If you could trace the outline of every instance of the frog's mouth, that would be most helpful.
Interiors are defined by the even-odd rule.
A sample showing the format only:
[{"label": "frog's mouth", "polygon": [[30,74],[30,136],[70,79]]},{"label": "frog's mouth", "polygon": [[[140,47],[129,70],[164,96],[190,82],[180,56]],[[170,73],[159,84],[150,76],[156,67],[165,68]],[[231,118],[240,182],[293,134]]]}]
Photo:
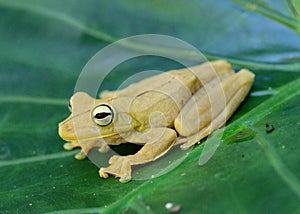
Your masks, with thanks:
[{"label": "frog's mouth", "polygon": [[[112,132],[108,134],[100,134],[98,129],[92,129],[87,127],[88,130],[85,130],[85,128],[79,128],[77,129],[72,126],[70,126],[66,123],[64,121],[60,123],[59,122],[58,132],[59,136],[64,140],[71,143],[77,143],[81,141],[94,141],[101,138],[106,138],[118,135],[118,133],[116,132]],[[91,138],[91,135],[95,135],[93,136]]]},{"label": "frog's mouth", "polygon": [[118,135],[118,133],[113,133],[102,135],[95,136],[91,137],[87,137],[83,136],[80,137],[80,134],[76,134],[76,131],[75,133],[71,132],[67,132],[60,128],[59,127],[59,132],[58,130],[59,135],[64,141],[78,143],[76,142],[85,141],[89,141],[96,140],[102,138],[106,138]]}]

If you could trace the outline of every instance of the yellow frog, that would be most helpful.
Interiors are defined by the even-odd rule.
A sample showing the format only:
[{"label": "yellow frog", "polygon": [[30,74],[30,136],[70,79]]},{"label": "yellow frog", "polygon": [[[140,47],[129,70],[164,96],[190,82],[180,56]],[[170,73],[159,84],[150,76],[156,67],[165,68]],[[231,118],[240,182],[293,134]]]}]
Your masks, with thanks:
[{"label": "yellow frog", "polygon": [[110,174],[120,178],[121,183],[131,180],[131,166],[143,164],[153,161],[168,152],[169,149],[175,145],[180,144],[182,149],[189,148],[216,129],[222,126],[245,98],[249,91],[254,80],[254,73],[244,69],[235,74],[230,64],[222,60],[204,63],[193,67],[165,72],[133,84],[124,89],[115,91],[106,91],[101,94],[99,99],[94,99],[84,92],[78,92],[73,95],[70,102],[71,115],[59,124],[59,135],[70,143],[65,143],[64,147],[67,151],[77,147],[83,148],[74,158],[84,159],[91,148],[98,147],[101,152],[109,151],[109,145],[116,145],[128,142],[144,145],[136,154],[124,156],[115,155],[110,158],[108,167],[99,169],[99,173],[102,178],[107,178]]}]

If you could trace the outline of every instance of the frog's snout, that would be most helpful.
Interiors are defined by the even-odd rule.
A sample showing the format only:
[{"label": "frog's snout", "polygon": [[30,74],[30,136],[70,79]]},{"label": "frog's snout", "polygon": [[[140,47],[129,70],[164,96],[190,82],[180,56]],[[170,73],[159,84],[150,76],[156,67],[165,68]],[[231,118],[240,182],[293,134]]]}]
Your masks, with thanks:
[{"label": "frog's snout", "polygon": [[66,121],[63,121],[59,123],[58,128],[58,133],[61,138],[66,141],[69,141],[70,142],[75,140],[76,139],[74,135],[72,134],[74,133],[73,128],[74,127],[70,126],[70,123]]},{"label": "frog's snout", "polygon": [[64,122],[65,121],[63,121],[59,123],[58,126],[58,132],[59,136],[63,139],[65,139],[64,123]]}]

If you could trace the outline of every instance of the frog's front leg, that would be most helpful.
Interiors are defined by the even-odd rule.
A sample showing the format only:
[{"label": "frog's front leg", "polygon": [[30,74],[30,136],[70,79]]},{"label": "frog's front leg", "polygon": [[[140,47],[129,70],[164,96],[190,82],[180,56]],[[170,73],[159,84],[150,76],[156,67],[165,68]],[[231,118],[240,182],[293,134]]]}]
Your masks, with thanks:
[{"label": "frog's front leg", "polygon": [[131,166],[135,165],[144,164],[155,160],[163,155],[174,145],[177,135],[177,134],[173,129],[167,128],[153,128],[148,130],[145,134],[149,137],[150,141],[145,144],[140,151],[133,155],[123,156],[113,156],[109,161],[110,166],[106,168],[101,168],[99,171],[100,177],[107,178],[110,174],[120,178],[120,182],[126,182],[131,180]]},{"label": "frog's front leg", "polygon": [[75,155],[75,158],[78,160],[82,160],[86,158],[89,151],[93,148],[97,147],[99,152],[104,153],[108,152],[110,148],[109,147],[106,142],[99,138],[100,139],[88,140],[82,140],[79,142],[69,142],[64,144],[64,149],[69,151],[79,147],[81,147],[81,151]]}]

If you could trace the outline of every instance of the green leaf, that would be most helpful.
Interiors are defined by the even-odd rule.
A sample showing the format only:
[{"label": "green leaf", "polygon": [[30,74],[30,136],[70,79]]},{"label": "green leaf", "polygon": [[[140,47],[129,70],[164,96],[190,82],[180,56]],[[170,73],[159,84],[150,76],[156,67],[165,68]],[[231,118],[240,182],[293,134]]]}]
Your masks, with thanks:
[{"label": "green leaf", "polygon": [[[300,28],[300,22],[292,17],[286,15],[275,9],[270,5],[266,2],[261,0],[253,0],[249,1],[243,0],[233,0],[233,2],[235,2],[239,4],[249,10],[251,10],[258,13],[263,15],[278,22],[289,27],[297,32],[299,32]],[[295,9],[296,11],[296,6],[295,8],[293,7],[295,2],[296,1],[289,1],[291,6],[290,7]]]},{"label": "green leaf", "polygon": [[290,10],[295,17],[295,18],[299,20],[300,18],[300,1],[298,0],[288,0],[287,3]]},{"label": "green leaf", "polygon": [[[166,204],[175,206],[182,213],[298,213],[300,194],[299,180],[300,176],[299,159],[300,72],[299,1],[261,1],[227,0],[222,2],[215,0],[191,1],[126,0],[108,1],[88,0],[84,1],[70,0],[63,1],[57,0],[0,0],[0,114],[0,209],[2,213],[170,213]],[[76,161],[72,156],[79,151],[69,152],[62,150],[63,141],[57,135],[57,124],[69,115],[67,104],[82,68],[95,53],[117,39],[133,35],[146,33],[167,34],[184,40],[195,46],[210,59],[225,58],[236,66],[255,70],[256,78],[251,93],[226,125],[221,144],[205,165],[198,165],[204,144],[195,146],[181,164],[167,173],[152,179],[136,180],[122,185],[116,178],[102,179],[98,178],[98,167],[88,160]],[[142,57],[124,63],[114,69],[106,79],[101,89],[115,89],[130,76],[143,70],[166,70],[181,66],[171,61],[158,57]],[[195,53],[184,50],[138,43],[129,43],[123,47],[132,50],[154,50],[181,55],[192,60],[196,57]],[[150,175],[157,165],[148,165],[136,171]],[[163,158],[155,164],[168,163],[168,158]],[[216,131],[207,142],[215,141]]]}]

